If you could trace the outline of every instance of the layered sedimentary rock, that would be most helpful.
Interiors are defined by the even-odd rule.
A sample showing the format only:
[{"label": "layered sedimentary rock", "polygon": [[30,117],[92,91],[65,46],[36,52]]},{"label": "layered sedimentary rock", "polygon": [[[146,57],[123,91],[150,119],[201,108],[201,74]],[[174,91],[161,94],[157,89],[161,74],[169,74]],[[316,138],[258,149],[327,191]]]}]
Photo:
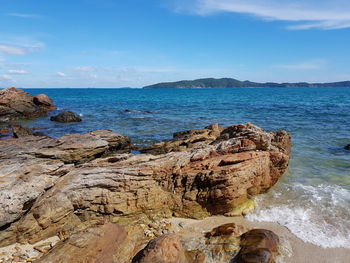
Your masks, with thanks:
[{"label": "layered sedimentary rock", "polygon": [[30,119],[46,116],[49,111],[54,109],[54,104],[53,106],[52,100],[43,94],[38,95],[34,97],[27,93],[22,90],[14,88],[8,88],[0,91],[0,122],[7,122],[15,120]]},{"label": "layered sedimentary rock", "polygon": [[0,207],[5,213],[0,216],[0,225],[3,229],[0,233],[0,247],[16,242],[35,242],[62,232],[70,238],[77,231],[93,226],[101,219],[118,223],[128,226],[136,226],[145,218],[179,216],[198,218],[218,214],[229,215],[254,195],[265,192],[274,185],[287,168],[290,154],[290,136],[286,131],[267,132],[251,124],[222,127],[214,125],[202,130],[194,130],[175,134],[173,141],[148,147],[142,151],[155,153],[159,155],[147,154],[136,155],[125,153],[116,153],[130,150],[131,146],[128,138],[108,131],[96,131],[82,135],[69,135],[56,139],[44,137],[29,137],[4,141],[0,141]]},{"label": "layered sedimentary rock", "polygon": [[100,130],[81,135],[76,134],[64,136],[58,139],[49,138],[44,136],[28,136],[17,139],[4,140],[0,141],[0,211],[0,228],[18,219],[29,210],[36,199],[42,194],[50,188],[54,186],[58,179],[72,170],[75,164],[85,162],[109,152],[126,151],[130,150],[130,142],[129,138],[112,132],[108,130]]}]

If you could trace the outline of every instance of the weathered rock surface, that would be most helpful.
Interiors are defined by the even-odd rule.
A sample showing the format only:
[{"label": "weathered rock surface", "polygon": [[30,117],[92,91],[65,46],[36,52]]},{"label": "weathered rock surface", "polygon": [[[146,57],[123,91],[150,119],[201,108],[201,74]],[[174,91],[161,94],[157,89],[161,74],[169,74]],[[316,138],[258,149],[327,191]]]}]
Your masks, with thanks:
[{"label": "weathered rock surface", "polygon": [[[144,217],[165,217],[175,215],[194,218],[200,218],[213,214],[229,214],[253,195],[265,192],[275,184],[285,171],[288,165],[290,150],[290,135],[283,131],[274,133],[265,131],[251,124],[245,124],[222,128],[216,125],[202,131],[192,131],[180,133],[174,137],[176,141],[184,140],[190,142],[178,151],[178,142],[172,147],[165,148],[169,153],[157,155],[145,154],[136,155],[128,154],[115,154],[104,157],[108,152],[130,150],[130,142],[126,137],[107,131],[96,131],[82,135],[67,135],[58,139],[30,137],[5,141],[0,141],[0,209],[6,213],[0,214],[0,226],[4,229],[0,233],[0,246],[16,242],[35,242],[64,231],[68,237],[75,233],[76,229],[89,227],[102,218],[114,222],[131,226]],[[196,141],[198,134],[209,140]],[[162,145],[156,152],[166,151]]]},{"label": "weathered rock surface", "polygon": [[66,240],[60,242],[47,254],[34,262],[41,263],[66,263],[70,262],[81,263],[110,263],[117,262],[112,258],[121,244],[125,241],[127,234],[126,230],[115,224],[107,223],[102,225],[92,227],[74,234]]},{"label": "weathered rock surface", "polygon": [[56,116],[53,116],[49,119],[52,121],[60,122],[64,123],[77,122],[81,122],[82,120],[79,115],[76,114],[70,111],[66,111],[61,113]]},{"label": "weathered rock surface", "polygon": [[239,253],[236,258],[236,263],[274,263],[278,252],[279,238],[276,234],[271,231],[263,229],[255,229],[244,233],[241,237],[240,243],[241,249]]},{"label": "weathered rock surface", "polygon": [[45,95],[41,94],[36,97],[34,97],[27,93],[22,90],[14,88],[8,88],[0,91],[0,122],[7,122],[15,120],[26,119],[31,119],[46,116],[48,112],[54,108],[52,101]]},{"label": "weathered rock surface", "polygon": [[154,239],[149,242],[146,247],[142,250],[133,258],[132,263],[188,263],[187,258],[186,260],[185,252],[178,236],[173,234],[164,235]]},{"label": "weathered rock surface", "polygon": [[33,102],[37,105],[41,107],[47,108],[49,110],[53,110],[54,108],[53,102],[52,101],[47,95],[43,94],[38,94],[40,95],[36,95],[33,99]]},{"label": "weathered rock surface", "polygon": [[29,136],[17,139],[2,140],[0,143],[0,209],[0,228],[18,219],[29,210],[36,199],[46,191],[55,185],[58,179],[73,169],[73,164],[83,163],[110,152],[124,152],[130,150],[130,142],[129,138],[112,132],[108,130],[100,130],[81,135],[76,134],[68,135],[55,139],[44,137]]},{"label": "weathered rock surface", "polygon": [[11,128],[13,133],[13,137],[17,138],[29,136],[34,136],[37,134],[34,132],[29,128],[18,124],[14,124],[16,125],[11,125]]}]

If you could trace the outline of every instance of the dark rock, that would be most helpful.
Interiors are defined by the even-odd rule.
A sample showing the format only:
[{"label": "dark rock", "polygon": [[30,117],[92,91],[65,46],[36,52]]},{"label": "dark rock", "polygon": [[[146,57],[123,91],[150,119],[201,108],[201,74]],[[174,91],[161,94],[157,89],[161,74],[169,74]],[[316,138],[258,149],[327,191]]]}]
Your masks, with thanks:
[{"label": "dark rock", "polygon": [[60,122],[64,123],[75,122],[81,122],[82,120],[79,115],[76,114],[70,111],[66,111],[66,112],[61,113],[56,116],[53,116],[49,119],[52,121]]},{"label": "dark rock", "polygon": [[142,250],[133,258],[132,263],[186,263],[188,262],[185,255],[185,252],[181,244],[179,237],[173,234],[164,235],[154,239],[149,242],[146,247]]},{"label": "dark rock", "polygon": [[[26,119],[31,119],[46,116],[48,112],[54,108],[51,100],[45,95],[41,95],[36,99],[34,100],[34,97],[27,93],[22,90],[13,87],[0,91],[0,122],[7,122],[15,120]],[[39,104],[37,104],[33,101],[35,101]]]},{"label": "dark rock", "polygon": [[349,144],[345,146],[344,149],[349,150],[350,150],[350,144]]},{"label": "dark rock", "polygon": [[270,230],[260,229],[255,229],[244,233],[241,237],[241,244],[240,242],[241,249],[239,253],[235,259],[237,263],[274,263],[278,252],[279,240],[278,236]]},{"label": "dark rock", "polygon": [[11,130],[12,128],[14,138],[19,138],[29,136],[34,136],[37,134],[34,132],[29,128],[25,126],[22,126],[18,124],[16,125],[11,125]]}]

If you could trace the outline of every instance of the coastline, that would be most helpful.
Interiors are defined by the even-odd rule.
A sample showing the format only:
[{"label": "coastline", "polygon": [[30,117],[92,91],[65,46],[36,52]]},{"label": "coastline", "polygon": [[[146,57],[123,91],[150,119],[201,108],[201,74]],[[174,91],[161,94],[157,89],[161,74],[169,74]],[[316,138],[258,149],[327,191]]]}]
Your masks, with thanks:
[{"label": "coastline", "polygon": [[[229,223],[235,223],[236,225],[240,225],[247,229],[258,229],[258,228],[271,230],[279,236],[281,243],[280,253],[283,254],[277,258],[277,263],[327,263],[331,262],[336,263],[342,263],[346,259],[350,259],[350,249],[344,248],[325,248],[309,243],[305,242],[293,234],[288,228],[277,223],[269,222],[262,222],[250,221],[242,216],[233,217],[217,216],[212,216],[202,220],[198,220],[181,218],[174,218],[169,220],[172,224],[175,231],[180,235],[186,233],[192,232],[196,238],[203,234],[203,232],[208,232],[212,229],[221,225]],[[178,227],[180,223],[182,227]]]}]

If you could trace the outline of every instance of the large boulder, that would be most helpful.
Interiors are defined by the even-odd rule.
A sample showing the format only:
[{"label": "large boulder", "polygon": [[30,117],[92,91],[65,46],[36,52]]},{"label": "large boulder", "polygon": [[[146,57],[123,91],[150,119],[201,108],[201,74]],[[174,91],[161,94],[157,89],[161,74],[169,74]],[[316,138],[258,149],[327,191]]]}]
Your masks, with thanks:
[{"label": "large boulder", "polygon": [[54,108],[51,100],[45,95],[40,95],[39,98],[36,98],[27,93],[22,90],[13,87],[6,89],[0,91],[0,122],[7,122],[15,120],[30,119],[46,116],[48,112]]},{"label": "large boulder", "polygon": [[63,112],[55,116],[53,116],[49,119],[52,121],[60,122],[64,123],[77,122],[81,122],[82,120],[79,115],[75,114],[76,113],[69,111],[65,111],[67,112]]},{"label": "large boulder", "polygon": [[49,110],[53,110],[54,108],[53,102],[52,101],[47,95],[43,94],[38,94],[40,95],[37,95],[33,98],[33,102],[40,107],[43,107],[48,109]]},{"label": "large boulder", "polygon": [[164,235],[154,239],[149,242],[146,247],[142,250],[133,258],[132,263],[188,263],[187,258],[186,260],[185,252],[178,236],[173,234],[167,234],[169,235]]},{"label": "large boulder", "polygon": [[5,212],[0,215],[0,224],[4,230],[0,232],[0,246],[17,240],[33,242],[43,239],[61,231],[69,233],[81,224],[87,227],[94,218],[104,218],[129,225],[145,217],[164,217],[173,215],[194,218],[201,218],[211,215],[229,215],[254,195],[265,192],[273,186],[287,169],[290,151],[290,136],[286,131],[267,132],[251,124],[229,126],[223,129],[218,127],[218,131],[211,142],[188,145],[186,149],[158,155],[142,154],[135,155],[122,153],[131,148],[129,138],[104,130],[81,135],[69,135],[56,139],[33,137],[4,141],[0,141],[1,174],[0,209]]},{"label": "large boulder", "polygon": [[261,229],[254,229],[244,233],[241,237],[241,241],[240,243],[241,249],[239,253],[236,258],[235,262],[240,263],[275,263],[276,257],[278,255],[279,237],[273,232],[269,230]]}]

